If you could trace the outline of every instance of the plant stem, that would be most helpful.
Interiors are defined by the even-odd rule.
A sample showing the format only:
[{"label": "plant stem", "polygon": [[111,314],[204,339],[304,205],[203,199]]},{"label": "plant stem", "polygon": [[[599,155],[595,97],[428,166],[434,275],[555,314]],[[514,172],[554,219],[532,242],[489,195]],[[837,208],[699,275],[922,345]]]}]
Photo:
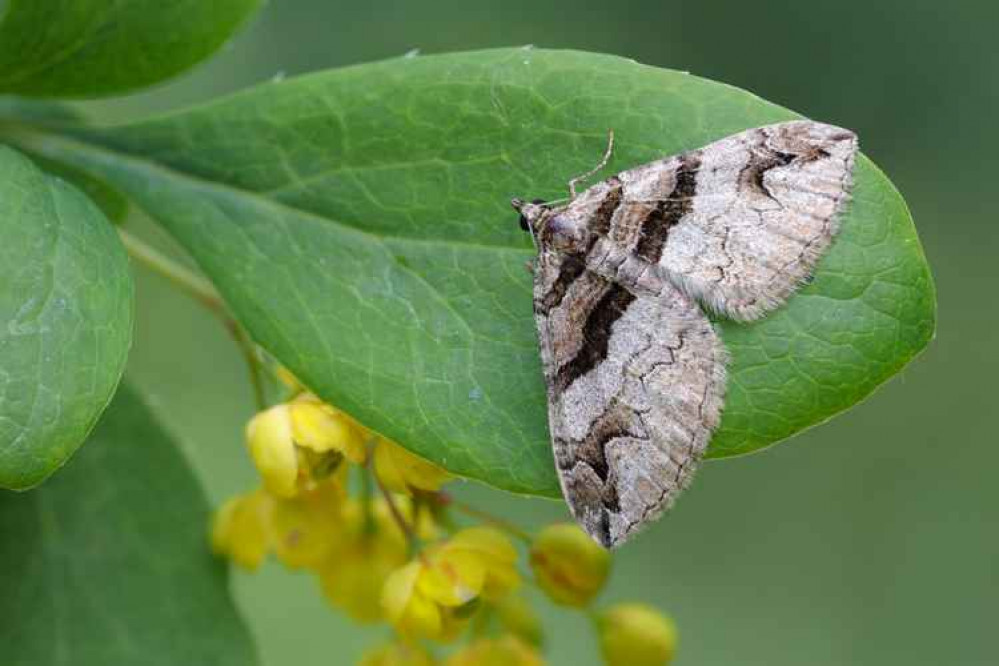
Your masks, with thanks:
[{"label": "plant stem", "polygon": [[376,473],[372,469],[372,475],[380,491],[386,502],[390,513],[407,539],[411,555],[415,554],[417,550],[418,540],[413,527],[405,518],[402,514],[395,500]]},{"label": "plant stem", "polygon": [[261,373],[262,364],[257,354],[257,347],[243,327],[227,315],[226,320],[226,326],[237,343],[247,364],[255,402],[259,412],[265,410],[268,406],[263,380]]},{"label": "plant stem", "polygon": [[357,467],[360,474],[360,499],[363,516],[363,528],[364,534],[369,535],[373,534],[376,529],[375,519],[373,509],[373,482],[372,478],[374,473],[371,469],[371,458],[372,448],[369,444],[366,448],[366,458],[364,464]]},{"label": "plant stem", "polygon": [[507,532],[528,544],[532,542],[532,536],[527,532],[511,522],[499,517],[494,516],[484,511],[448,497],[446,501],[457,510],[467,515],[491,524]]},{"label": "plant stem", "polygon": [[118,228],[119,236],[129,255],[139,263],[162,276],[216,314],[228,318],[222,300],[209,282],[176,262],[123,229]]},{"label": "plant stem", "polygon": [[119,236],[130,257],[140,264],[163,277],[209,310],[219,318],[239,347],[248,367],[255,402],[259,411],[267,408],[267,403],[261,371],[262,364],[256,352],[256,347],[249,335],[237,321],[230,316],[222,300],[210,282],[191,271],[123,229],[118,228]]}]

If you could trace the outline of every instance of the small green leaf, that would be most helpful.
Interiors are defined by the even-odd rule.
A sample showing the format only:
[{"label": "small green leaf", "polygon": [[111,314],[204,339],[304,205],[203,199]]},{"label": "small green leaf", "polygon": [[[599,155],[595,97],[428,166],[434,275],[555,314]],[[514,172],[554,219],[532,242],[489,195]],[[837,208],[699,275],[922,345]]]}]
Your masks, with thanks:
[{"label": "small green leaf", "polygon": [[95,97],[118,93],[154,84],[184,71],[216,51],[256,9],[261,0],[217,0],[210,2],[199,0],[129,0],[9,0],[0,27],[0,92],[43,97]]},{"label": "small green leaf", "polygon": [[[399,59],[269,84],[212,105],[133,125],[29,140],[42,153],[92,170],[119,186],[159,220],[190,251],[255,338],[327,400],[416,452],[454,471],[517,492],[558,495],[546,425],[545,398],[532,318],[531,279],[524,265],[534,254],[509,205],[511,197],[564,198],[567,180],[599,161],[610,127],[617,133],[616,153],[606,174],[710,142],[739,130],[794,117],[792,113],[736,88],[618,58],[584,53],[508,49],[495,51]],[[724,338],[733,354],[725,418],[710,451],[715,456],[752,451],[822,421],[868,395],[927,344],[934,329],[934,296],[930,275],[905,204],[887,179],[866,159],[859,159],[854,199],[838,239],[810,285],[761,325],[723,324]]]},{"label": "small green leaf", "polygon": [[113,229],[95,205],[66,182],[44,173],[16,151],[0,146],[0,402],[0,487],[23,489],[37,484],[66,461],[85,439],[115,390],[124,366],[131,339],[133,288],[126,255]]},{"label": "small green leaf", "polygon": [[208,506],[180,451],[129,387],[123,386],[85,447],[56,478],[31,494],[0,493],[0,598],[0,642],[5,666],[112,666],[200,664],[250,666],[257,663],[253,644],[229,597],[224,564],[212,559],[207,543]]}]

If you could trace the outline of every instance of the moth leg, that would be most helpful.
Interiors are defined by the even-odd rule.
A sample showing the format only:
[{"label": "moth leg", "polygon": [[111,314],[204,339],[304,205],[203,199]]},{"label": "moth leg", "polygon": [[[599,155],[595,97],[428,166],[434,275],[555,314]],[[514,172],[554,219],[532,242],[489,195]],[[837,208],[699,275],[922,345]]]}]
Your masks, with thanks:
[{"label": "moth leg", "polygon": [[577,197],[576,185],[580,182],[596,174],[606,166],[610,159],[613,151],[614,139],[613,129],[608,129],[608,141],[606,150],[601,160],[593,169],[570,180],[568,184],[570,191],[572,201]]},{"label": "moth leg", "polygon": [[535,264],[534,260],[527,260],[524,265],[527,272],[532,275],[534,274]]}]

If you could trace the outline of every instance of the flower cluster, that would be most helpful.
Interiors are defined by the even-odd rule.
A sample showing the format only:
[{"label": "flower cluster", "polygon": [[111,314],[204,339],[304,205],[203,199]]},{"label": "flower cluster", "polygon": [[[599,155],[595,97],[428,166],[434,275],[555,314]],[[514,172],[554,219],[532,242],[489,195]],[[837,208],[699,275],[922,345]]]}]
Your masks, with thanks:
[{"label": "flower cluster", "polygon": [[[462,511],[480,518],[483,514],[452,501],[440,488],[452,477],[444,470],[376,434],[308,392],[300,391],[290,400],[256,414],[246,428],[247,447],[261,478],[263,487],[227,501],[215,514],[211,535],[213,551],[245,569],[255,570],[270,553],[288,568],[313,572],[327,600],[358,623],[386,623],[394,629],[395,639],[366,653],[362,666],[534,666],[543,664],[541,623],[521,589],[529,581],[558,606],[585,610],[593,620],[605,661],[612,666],[657,666],[671,661],[677,632],[669,619],[650,607],[639,604],[621,604],[594,611],[592,602],[604,586],[610,570],[610,555],[573,524],[555,524],[532,536],[498,519],[487,519],[474,526],[458,528],[452,514]],[[512,539],[525,542],[530,577],[517,568],[522,555]],[[445,658],[436,651],[449,650]]]}]

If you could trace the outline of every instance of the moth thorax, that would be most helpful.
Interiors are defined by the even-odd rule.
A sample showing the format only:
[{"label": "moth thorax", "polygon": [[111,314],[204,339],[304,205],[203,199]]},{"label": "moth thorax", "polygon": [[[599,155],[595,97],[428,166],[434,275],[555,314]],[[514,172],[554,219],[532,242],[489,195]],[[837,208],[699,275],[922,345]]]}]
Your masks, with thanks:
[{"label": "moth thorax", "polygon": [[542,232],[545,241],[552,247],[559,250],[570,252],[584,251],[588,245],[589,235],[588,227],[585,219],[561,213],[556,213],[544,220]]}]

